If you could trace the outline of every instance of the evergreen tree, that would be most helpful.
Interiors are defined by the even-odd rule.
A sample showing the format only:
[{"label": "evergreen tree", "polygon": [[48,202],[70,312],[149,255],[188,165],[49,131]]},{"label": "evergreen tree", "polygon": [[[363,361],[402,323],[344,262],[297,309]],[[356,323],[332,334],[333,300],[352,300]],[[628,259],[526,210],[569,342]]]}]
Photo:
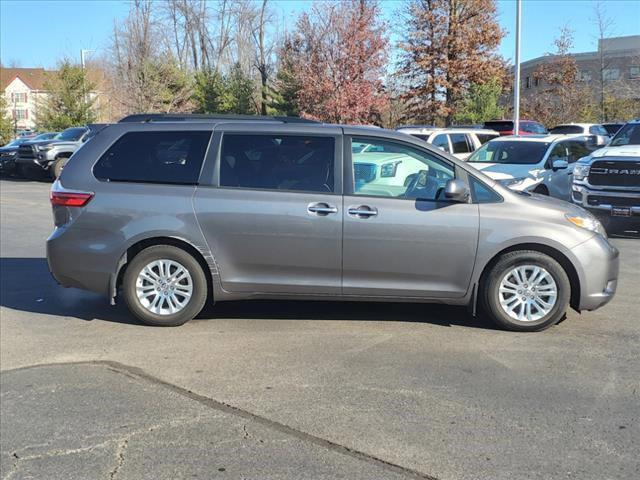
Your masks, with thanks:
[{"label": "evergreen tree", "polygon": [[95,84],[88,80],[86,71],[79,66],[72,64],[66,59],[60,65],[57,72],[48,74],[43,87],[49,93],[38,107],[37,126],[39,130],[52,131],[60,131],[72,126],[76,126],[94,122],[96,118],[96,114],[94,110],[95,97],[90,96],[90,92],[95,91]]},{"label": "evergreen tree", "polygon": [[5,96],[2,94],[0,94],[0,145],[4,145],[12,139],[14,135],[14,124],[13,120],[7,113],[7,104]]}]

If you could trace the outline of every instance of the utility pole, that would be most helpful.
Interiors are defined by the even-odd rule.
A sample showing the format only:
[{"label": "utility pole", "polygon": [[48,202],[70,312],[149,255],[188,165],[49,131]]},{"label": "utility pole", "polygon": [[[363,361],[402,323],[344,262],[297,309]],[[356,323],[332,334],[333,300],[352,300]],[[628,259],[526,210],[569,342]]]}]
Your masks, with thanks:
[{"label": "utility pole", "polygon": [[515,63],[514,94],[514,105],[513,110],[514,134],[519,136],[520,112],[520,52],[521,8],[521,4],[522,0],[516,0],[516,42]]},{"label": "utility pole", "polygon": [[87,103],[87,95],[85,83],[86,69],[86,64],[85,60],[86,58],[86,54],[93,52],[96,50],[81,49],[80,52],[81,68],[83,72],[82,83],[82,90],[84,107],[86,108]]}]

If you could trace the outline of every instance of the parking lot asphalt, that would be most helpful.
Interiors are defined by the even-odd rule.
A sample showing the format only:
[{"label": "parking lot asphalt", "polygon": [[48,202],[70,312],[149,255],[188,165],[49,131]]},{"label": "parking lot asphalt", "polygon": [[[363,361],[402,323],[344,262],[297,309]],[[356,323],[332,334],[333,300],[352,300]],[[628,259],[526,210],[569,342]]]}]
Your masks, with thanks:
[{"label": "parking lot asphalt", "polygon": [[616,298],[596,312],[570,313],[565,321],[547,331],[529,334],[498,331],[481,318],[469,318],[464,308],[428,305],[315,302],[244,302],[220,304],[180,328],[150,328],[133,321],[122,304],[112,307],[101,296],[57,286],[47,271],[44,242],[52,228],[46,183],[1,180],[0,185],[0,442],[2,478],[265,478],[624,479],[640,477],[640,301],[640,239],[614,239],[621,252],[621,274]]}]

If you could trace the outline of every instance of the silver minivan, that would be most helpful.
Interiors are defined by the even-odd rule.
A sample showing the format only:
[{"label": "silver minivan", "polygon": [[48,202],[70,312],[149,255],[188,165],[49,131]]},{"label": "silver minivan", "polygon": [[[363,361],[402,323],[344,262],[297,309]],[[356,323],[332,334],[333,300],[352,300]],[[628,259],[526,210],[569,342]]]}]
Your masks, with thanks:
[{"label": "silver minivan", "polygon": [[179,326],[197,315],[206,303],[242,299],[341,300],[442,303],[467,306],[472,315],[479,311],[504,328],[522,331],[542,330],[562,319],[569,305],[578,311],[598,309],[614,296],[618,274],[618,250],[610,244],[600,223],[586,211],[574,205],[539,195],[512,191],[450,155],[402,133],[375,128],[321,124],[297,118],[159,115],[133,115],[105,128],[74,154],[51,190],[55,229],[46,243],[50,271],[60,284],[101,293],[114,301],[122,299],[137,318],[150,325]]}]

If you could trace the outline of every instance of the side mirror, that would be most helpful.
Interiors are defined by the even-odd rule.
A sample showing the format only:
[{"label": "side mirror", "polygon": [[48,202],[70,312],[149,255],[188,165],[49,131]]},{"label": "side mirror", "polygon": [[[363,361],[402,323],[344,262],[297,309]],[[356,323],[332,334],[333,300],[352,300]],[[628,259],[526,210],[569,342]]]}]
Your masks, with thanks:
[{"label": "side mirror", "polygon": [[552,168],[554,171],[568,168],[568,162],[565,157],[560,159],[557,159],[553,160],[552,164]]},{"label": "side mirror", "polygon": [[448,199],[457,202],[465,203],[468,201],[470,194],[470,190],[468,185],[463,180],[457,179],[451,179],[446,182],[444,192],[444,196]]}]

